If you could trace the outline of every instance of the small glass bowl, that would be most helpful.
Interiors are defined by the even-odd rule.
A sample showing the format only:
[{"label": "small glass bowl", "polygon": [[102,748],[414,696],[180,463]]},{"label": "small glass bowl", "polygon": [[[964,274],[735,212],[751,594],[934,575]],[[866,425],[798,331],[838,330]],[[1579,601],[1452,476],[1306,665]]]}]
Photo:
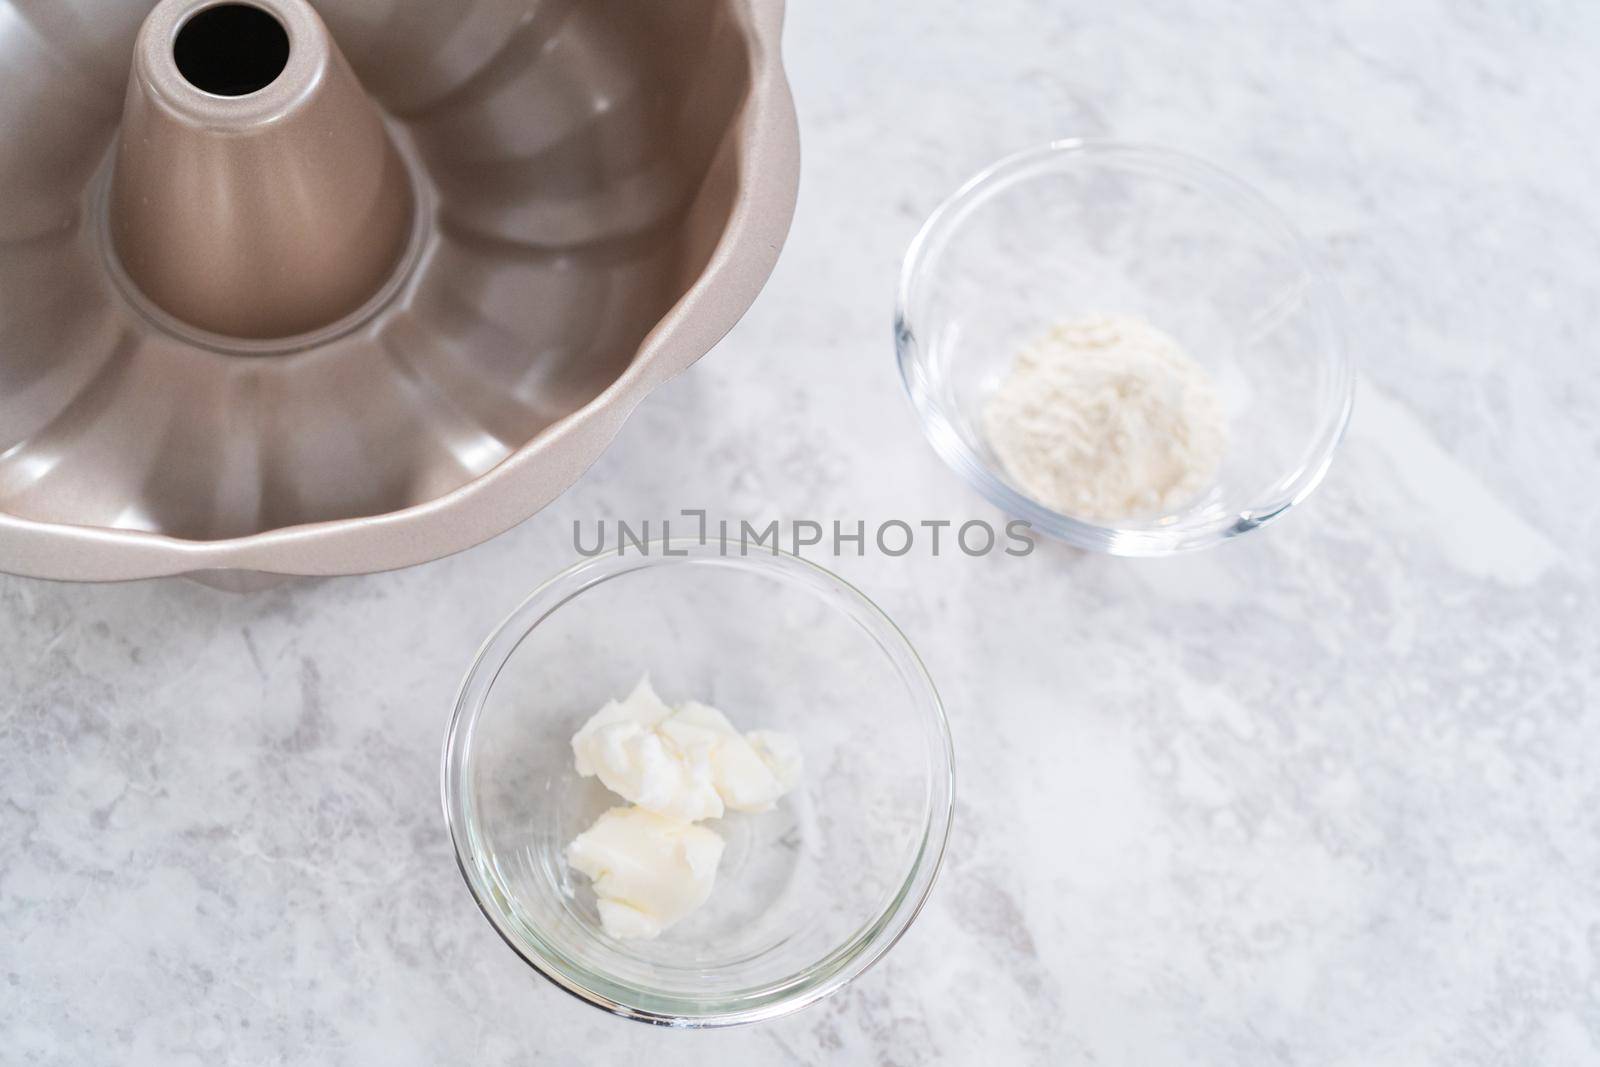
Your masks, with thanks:
[{"label": "small glass bowl", "polygon": [[[1253,190],[1210,165],[1179,153],[1135,144],[1069,139],[1007,157],[978,174],[933,213],[907,253],[899,292],[895,333],[902,377],[934,448],[951,467],[1002,510],[1078,547],[1126,556],[1155,556],[1204,547],[1258,528],[1307,497],[1326,473],[1350,415],[1355,380],[1343,341],[1338,301],[1292,226]],[[1063,320],[1104,312],[1135,315],[1174,336],[1211,375],[1224,405],[1229,434],[1226,456],[1210,488],[1174,512],[1109,525],[1057,512],[1024,493],[1008,477],[982,432],[982,410],[1020,348]]]},{"label": "small glass bowl", "polygon": [[[646,551],[584,560],[539,588],[489,638],[463,682],[444,750],[443,801],[460,868],[480,908],[506,942],[550,981],[596,1006],[639,1021],[686,1027],[724,1026],[786,1015],[842,987],[880,958],[908,928],[931,891],[951,828],[954,798],[952,741],[944,711],[926,670],[900,631],[861,593],[828,571],[791,555],[690,542],[653,543]],[[605,811],[626,802],[574,771],[570,737],[608,698],[625,696],[645,673],[666,702],[700,700],[722,709],[741,730],[775,729],[795,736],[806,760],[801,783],[772,813],[728,815],[705,823],[727,841],[715,885],[707,904],[652,941],[618,941],[602,933],[590,882],[565,864],[564,847]]]}]

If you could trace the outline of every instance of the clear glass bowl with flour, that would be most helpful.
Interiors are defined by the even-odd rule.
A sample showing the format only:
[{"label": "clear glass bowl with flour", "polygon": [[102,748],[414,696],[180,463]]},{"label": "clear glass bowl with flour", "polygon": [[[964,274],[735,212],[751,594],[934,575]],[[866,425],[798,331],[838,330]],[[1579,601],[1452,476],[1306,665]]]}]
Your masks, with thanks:
[{"label": "clear glass bowl with flour", "polygon": [[1325,475],[1350,415],[1354,382],[1337,301],[1292,225],[1247,186],[1201,161],[1160,148],[1112,142],[1062,141],[1004,158],[969,181],[929,218],[907,256],[900,287],[895,335],[903,380],[932,445],[947,463],[1002,510],[1081,548],[1129,556],[1154,556],[1204,547],[1258,528],[1307,497]]},{"label": "clear glass bowl with flour", "polygon": [[[709,544],[686,542],[588,559],[543,585],[489,638],[463,683],[444,752],[443,797],[461,870],[478,904],[505,942],[548,979],[591,1003],[626,1017],[678,1026],[718,1026],[770,1018],[797,1009],[841,988],[886,953],[914,919],[931,890],[950,829],[955,797],[950,729],[929,676],[902,634],[865,596],[828,571],[794,557],[730,543],[726,554],[713,536]],[[744,731],[787,738],[803,760],[803,772],[786,778],[782,798],[695,821],[689,833],[721,838],[714,886],[701,904],[655,936],[608,936],[594,881],[573,866],[573,842],[627,804],[599,778],[577,773],[573,738],[603,707],[636,691],[644,674],[664,702],[712,705]]]}]

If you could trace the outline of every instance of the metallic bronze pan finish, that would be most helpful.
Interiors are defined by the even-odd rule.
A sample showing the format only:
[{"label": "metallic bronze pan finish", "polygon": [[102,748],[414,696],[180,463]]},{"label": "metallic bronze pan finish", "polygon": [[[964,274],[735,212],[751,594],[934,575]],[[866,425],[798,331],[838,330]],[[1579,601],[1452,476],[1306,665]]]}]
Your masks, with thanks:
[{"label": "metallic bronze pan finish", "polygon": [[196,9],[195,0],[163,0],[147,19],[135,45],[132,74],[113,171],[108,216],[114,254],[138,291],[175,320],[214,334],[258,341],[295,337],[334,324],[372,300],[396,270],[412,229],[414,200],[407,171],[374,105],[313,9],[301,0],[255,0]]},{"label": "metallic bronze pan finish", "polygon": [[708,350],[740,317],[769,275],[792,217],[799,164],[794,115],[779,57],[779,0],[222,0],[0,0],[0,570],[52,579],[117,580],[208,571],[319,575],[377,571],[431,560],[494,536],[549,503],[597,457],[641,398]]}]

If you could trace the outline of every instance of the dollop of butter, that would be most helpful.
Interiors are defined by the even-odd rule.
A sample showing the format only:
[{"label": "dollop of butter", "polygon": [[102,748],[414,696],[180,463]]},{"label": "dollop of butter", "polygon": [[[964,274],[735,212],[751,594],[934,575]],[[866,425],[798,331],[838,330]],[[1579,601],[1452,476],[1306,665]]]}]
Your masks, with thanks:
[{"label": "dollop of butter", "polygon": [[567,847],[568,864],[592,879],[604,933],[619,939],[650,939],[703,903],[712,889],[725,842],[715,831],[694,824],[703,819],[723,817],[725,811],[768,812],[799,783],[803,763],[798,743],[787,734],[764,730],[742,735],[719,709],[692,700],[672,709],[657,695],[646,676],[625,699],[608,701],[572,738],[575,767],[581,776],[594,778],[634,806],[612,808]]},{"label": "dollop of butter", "polygon": [[566,851],[569,864],[592,880],[604,933],[616,938],[650,939],[704,903],[711,892],[724,847],[723,839],[711,830],[636,807],[616,807],[603,814],[592,827],[573,840]]},{"label": "dollop of butter", "polygon": [[766,812],[799,781],[801,766],[798,746],[789,736],[765,730],[743,736],[720,710],[692,700],[673,710],[657,695],[647,677],[623,701],[612,700],[595,713],[572,739],[576,770],[583,777],[597,776],[608,789],[633,803],[657,813],[690,822],[723,816],[724,811]]}]

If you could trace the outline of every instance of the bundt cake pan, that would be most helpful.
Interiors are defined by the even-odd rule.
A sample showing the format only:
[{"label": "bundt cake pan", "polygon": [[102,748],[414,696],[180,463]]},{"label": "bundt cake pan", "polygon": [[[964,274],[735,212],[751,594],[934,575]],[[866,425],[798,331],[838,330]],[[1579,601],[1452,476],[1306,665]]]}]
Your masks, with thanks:
[{"label": "bundt cake pan", "polygon": [[773,267],[793,214],[798,176],[797,126],[779,55],[782,0],[0,0],[0,571],[54,579],[108,581],[162,576],[335,575],[392,569],[431,560],[491,538],[550,503],[597,458],[644,395],[709,350],[750,306]]}]

